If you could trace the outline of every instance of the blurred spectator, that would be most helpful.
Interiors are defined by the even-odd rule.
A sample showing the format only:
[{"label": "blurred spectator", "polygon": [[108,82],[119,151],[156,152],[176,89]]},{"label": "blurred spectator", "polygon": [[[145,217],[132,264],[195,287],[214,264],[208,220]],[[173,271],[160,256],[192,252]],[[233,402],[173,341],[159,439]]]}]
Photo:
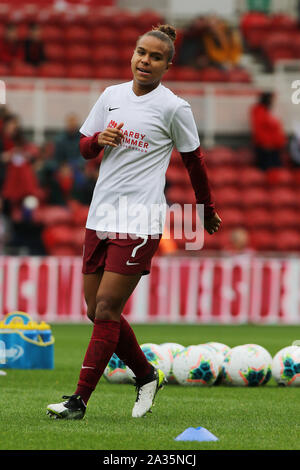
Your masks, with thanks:
[{"label": "blurred spectator", "polygon": [[223,248],[230,253],[235,255],[240,254],[252,253],[253,249],[251,245],[248,231],[242,227],[236,227],[230,232],[229,237],[228,244]]},{"label": "blurred spectator", "polygon": [[300,122],[294,125],[294,130],[290,143],[290,155],[292,162],[292,164],[296,167],[300,167]]},{"label": "blurred spectator", "polygon": [[95,164],[96,163],[92,160],[84,163],[85,165],[82,171],[82,173],[78,173],[75,178],[72,193],[72,198],[80,202],[85,205],[90,205],[93,193],[94,188],[98,177],[99,171],[99,162]]},{"label": "blurred spectator", "polygon": [[[16,115],[12,114],[8,114],[3,116],[2,127],[0,134],[0,153],[4,153],[12,149],[15,145],[16,141],[20,142],[23,133],[20,124],[19,119]],[[2,156],[5,158],[5,155]]]},{"label": "blurred spectator", "polygon": [[184,33],[181,47],[180,47],[177,61],[179,65],[194,66],[200,68],[210,66],[214,66],[224,68],[229,68],[236,67],[239,63],[242,52],[242,42],[240,34],[238,30],[230,26],[228,22],[215,16],[209,16],[207,17],[199,17],[188,27]]},{"label": "blurred spectator", "polygon": [[75,113],[71,113],[65,117],[65,126],[63,131],[56,137],[55,141],[55,145],[54,160],[58,166],[64,163],[68,163],[75,169],[79,168],[83,168],[84,164],[84,160],[80,154],[79,145],[80,135],[79,130],[79,126],[80,128],[78,117]]},{"label": "blurred spectator", "polygon": [[24,49],[22,43],[19,38],[17,28],[14,24],[7,24],[4,33],[3,38],[0,44],[0,62],[9,65],[17,61],[24,61]]},{"label": "blurred spectator", "polygon": [[224,68],[229,69],[238,65],[242,54],[242,42],[239,30],[230,26],[228,22],[215,16],[207,17],[207,27],[204,36],[205,49],[211,63],[213,65]]},{"label": "blurred spectator", "polygon": [[19,141],[10,151],[6,152],[6,158],[5,179],[2,188],[2,195],[4,199],[9,205],[10,208],[18,207],[21,205],[24,198],[29,195],[34,195],[37,197],[41,197],[41,192],[32,166],[30,163],[23,141]]},{"label": "blurred spectator", "polygon": [[41,30],[39,24],[31,24],[29,27],[28,36],[24,42],[24,61],[34,66],[38,66],[46,60],[44,44],[41,38]]},{"label": "blurred spectator", "polygon": [[259,97],[258,101],[250,110],[250,121],[252,137],[256,156],[256,166],[262,170],[267,170],[271,168],[283,166],[282,165],[281,153],[286,143],[286,139],[282,125],[278,118],[271,113],[271,109],[274,101],[274,94],[271,92],[264,92]]},{"label": "blurred spectator", "polygon": [[199,17],[194,20],[190,26],[184,31],[181,45],[179,49],[176,61],[178,65],[185,66],[192,66],[201,68],[207,66],[209,62],[206,52],[203,38],[206,27],[206,21],[204,17]]}]

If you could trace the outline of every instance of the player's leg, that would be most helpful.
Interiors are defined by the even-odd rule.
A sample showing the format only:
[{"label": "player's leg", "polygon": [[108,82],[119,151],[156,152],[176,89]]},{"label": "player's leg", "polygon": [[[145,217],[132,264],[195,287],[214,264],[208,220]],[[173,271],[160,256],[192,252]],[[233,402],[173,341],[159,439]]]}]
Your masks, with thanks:
[{"label": "player's leg", "polygon": [[141,274],[135,274],[129,276],[111,272],[104,272],[96,296],[96,303],[94,325],[91,339],[88,346],[80,373],[78,384],[75,393],[71,396],[65,396],[69,399],[66,402],[49,405],[47,409],[50,415],[54,415],[59,418],[74,419],[79,419],[83,417],[85,413],[85,407],[103,372],[111,356],[114,352],[119,341],[120,329],[120,316],[125,304],[139,281]]}]

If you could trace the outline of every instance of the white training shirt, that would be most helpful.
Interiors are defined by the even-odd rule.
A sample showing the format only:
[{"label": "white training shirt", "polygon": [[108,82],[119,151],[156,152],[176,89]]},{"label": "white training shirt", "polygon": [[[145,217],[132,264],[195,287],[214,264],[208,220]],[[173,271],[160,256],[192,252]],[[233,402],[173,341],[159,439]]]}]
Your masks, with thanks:
[{"label": "white training shirt", "polygon": [[190,105],[161,84],[151,92],[141,96],[136,96],[132,89],[133,81],[106,88],[91,110],[80,131],[84,136],[91,136],[96,132],[101,132],[108,127],[115,127],[123,121],[124,125],[122,129],[124,137],[118,147],[105,146],[97,182],[95,186],[86,224],[87,228],[99,231],[126,233],[141,235],[150,235],[163,233],[166,210],[166,202],[164,193],[165,183],[165,175],[174,145],[179,152],[191,152],[201,145]]}]

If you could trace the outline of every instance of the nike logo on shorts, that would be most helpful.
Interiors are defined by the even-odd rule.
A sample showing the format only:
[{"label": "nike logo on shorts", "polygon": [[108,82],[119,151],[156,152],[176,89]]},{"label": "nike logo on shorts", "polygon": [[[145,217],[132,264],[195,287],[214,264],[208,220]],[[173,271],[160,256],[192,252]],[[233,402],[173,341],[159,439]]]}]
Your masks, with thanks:
[{"label": "nike logo on shorts", "polygon": [[130,260],[127,260],[126,265],[130,266],[131,265],[137,265],[141,263],[132,263],[128,261]]},{"label": "nike logo on shorts", "polygon": [[113,110],[120,109],[119,107],[115,107],[113,108],[109,107],[108,110],[111,111]]},{"label": "nike logo on shorts", "polygon": [[82,366],[82,369],[96,369],[94,367],[86,366]]}]

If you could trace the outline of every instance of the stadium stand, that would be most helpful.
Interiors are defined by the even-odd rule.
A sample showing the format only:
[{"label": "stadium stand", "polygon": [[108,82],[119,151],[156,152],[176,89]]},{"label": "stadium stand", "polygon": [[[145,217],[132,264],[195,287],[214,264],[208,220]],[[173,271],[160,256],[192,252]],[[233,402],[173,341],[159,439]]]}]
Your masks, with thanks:
[{"label": "stadium stand", "polygon": [[[130,61],[137,36],[164,20],[159,13],[151,11],[133,12],[119,10],[112,0],[101,0],[101,8],[95,8],[95,1],[85,1],[83,9],[80,2],[72,1],[71,11],[58,11],[50,0],[39,2],[32,0],[30,5],[15,0],[0,4],[0,35],[3,41],[8,18],[16,26],[19,40],[25,41],[30,24],[35,23],[41,25],[41,38],[45,46],[46,62],[36,67],[21,60],[0,64],[0,76],[53,78],[100,79],[131,79]],[[205,250],[221,250],[229,244],[232,230],[242,229],[249,233],[250,246],[257,251],[283,250],[287,251],[300,250],[299,194],[300,170],[292,167],[289,157],[283,162],[283,167],[262,171],[255,166],[255,156],[251,143],[247,147],[233,148],[229,145],[217,145],[204,150],[209,175],[218,211],[226,223],[219,233],[212,237],[206,237]],[[13,171],[25,170],[34,188],[25,185],[16,193],[22,195],[16,201],[4,181],[12,170],[12,165],[6,153],[19,145],[19,134],[15,130],[11,136],[4,135],[5,122],[10,112],[3,110],[0,119],[1,170],[0,195],[4,203],[4,215],[11,217],[13,225],[26,217],[34,225],[42,227],[41,239],[48,254],[81,254],[83,227],[87,216],[88,206],[87,201],[97,177],[99,162],[93,163],[86,170],[70,168],[71,177],[63,181],[56,167],[51,165],[55,149],[50,145],[47,149],[41,146],[24,153],[25,162]],[[256,55],[269,66],[274,64],[279,58],[299,58],[300,30],[296,19],[284,13],[270,15],[260,12],[247,12],[240,19],[240,29],[246,50]],[[252,83],[251,73],[242,67],[225,68],[221,67],[181,65],[178,59],[180,48],[183,44],[188,27],[178,29],[177,50],[174,67],[167,73],[167,79],[181,82],[226,83]],[[186,204],[195,202],[195,197],[179,153],[174,149],[166,177],[166,197],[169,204]],[[22,198],[33,195],[38,199],[37,207],[25,209]],[[8,250],[17,253],[21,246],[8,243]],[[185,240],[175,240],[178,251],[184,247]],[[87,196],[83,202],[83,186]]]}]

